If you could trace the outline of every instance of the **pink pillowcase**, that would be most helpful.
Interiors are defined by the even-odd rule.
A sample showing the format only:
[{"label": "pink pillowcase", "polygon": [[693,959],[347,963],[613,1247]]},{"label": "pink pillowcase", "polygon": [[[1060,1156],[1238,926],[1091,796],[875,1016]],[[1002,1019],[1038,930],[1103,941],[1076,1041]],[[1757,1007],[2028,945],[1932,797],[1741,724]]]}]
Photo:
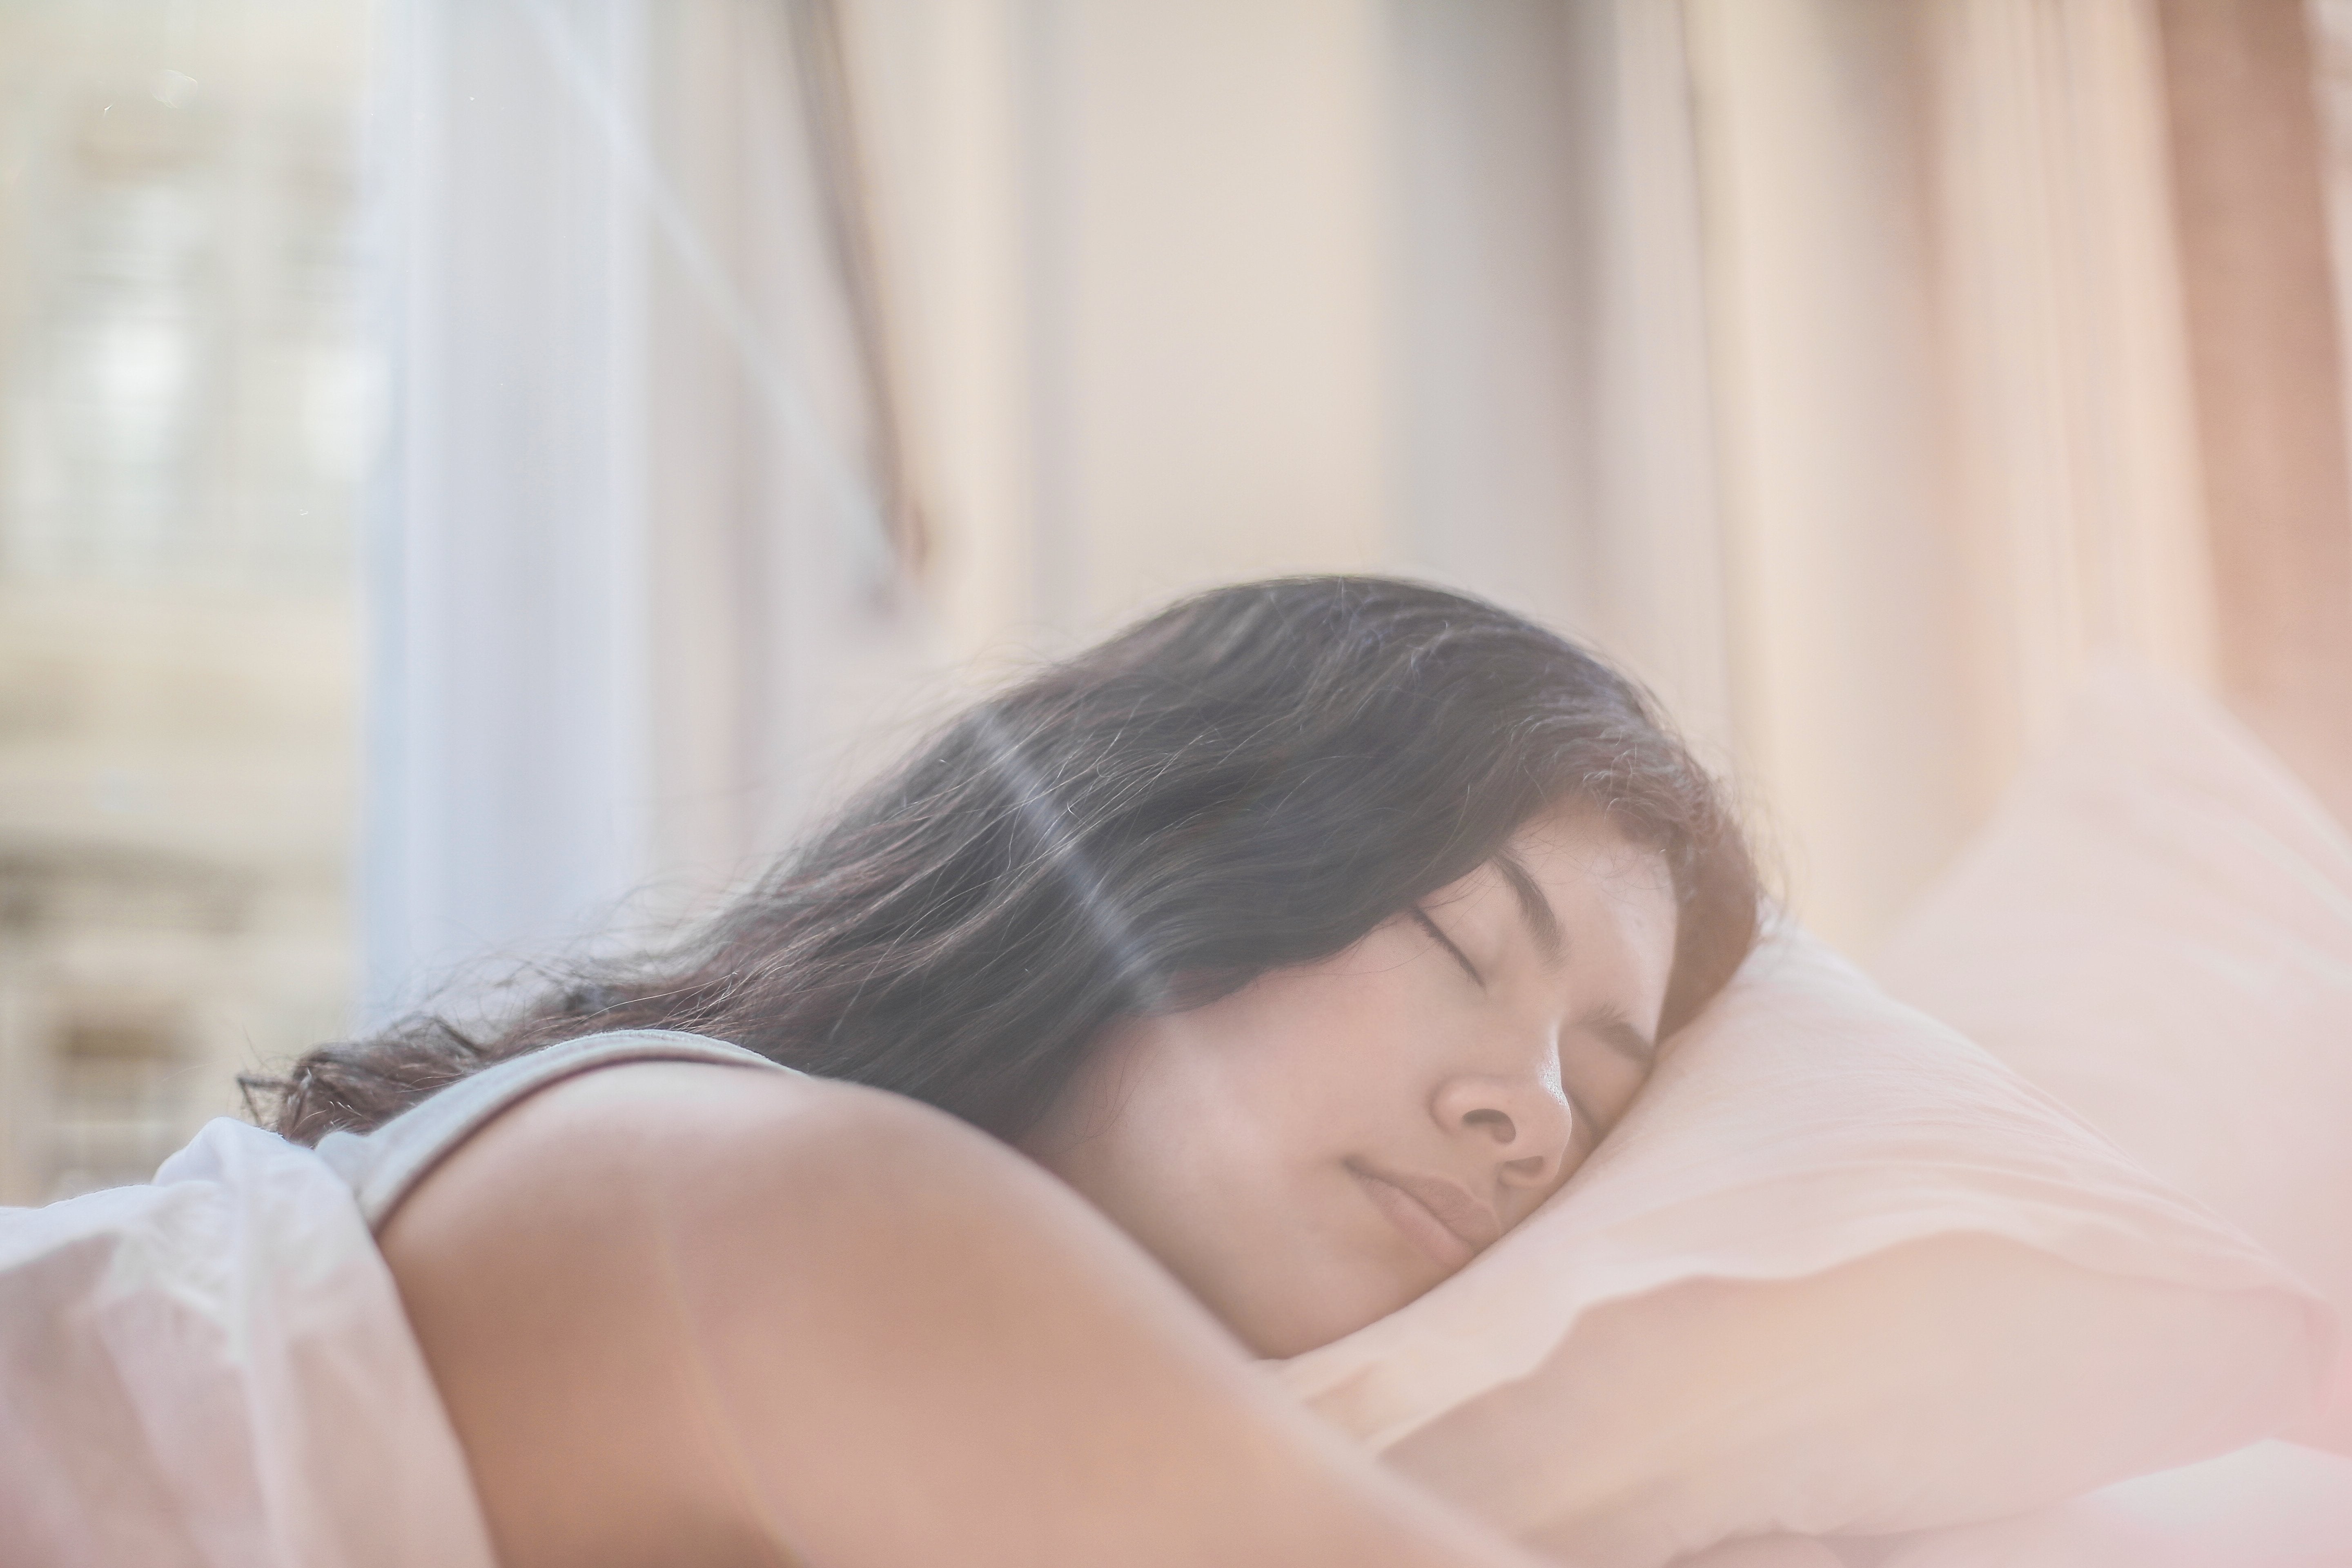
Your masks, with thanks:
[{"label": "pink pillowcase", "polygon": [[[2244,1228],[2352,1317],[2352,838],[2275,758],[2210,700],[2152,676],[2110,670],[2089,691],[2066,742],[2022,776],[1990,825],[1899,927],[1876,967],[1890,990],[1962,1029],[2171,1183]],[[2346,1359],[2324,1419],[2294,1434],[2352,1452],[2352,1358]]]},{"label": "pink pillowcase", "polygon": [[2132,1479],[2032,1514],[1903,1540],[1875,1560],[1873,1568],[2312,1568],[2346,1562],[2352,1541],[2352,1458],[2287,1442],[2272,1440],[2195,1466]]},{"label": "pink pillowcase", "polygon": [[1461,1273],[1404,1310],[1281,1367],[1286,1383],[1328,1417],[1441,1489],[1533,1542],[1595,1565],[1658,1565],[1724,1539],[1774,1531],[1889,1533],[2020,1511],[2105,1482],[2232,1448],[2312,1408],[2332,1332],[2326,1311],[2263,1251],[2153,1177],[1952,1030],[1893,1001],[1819,942],[1783,928],[1751,960],[1721,999],[1675,1040],[1633,1113],[1559,1196]]}]

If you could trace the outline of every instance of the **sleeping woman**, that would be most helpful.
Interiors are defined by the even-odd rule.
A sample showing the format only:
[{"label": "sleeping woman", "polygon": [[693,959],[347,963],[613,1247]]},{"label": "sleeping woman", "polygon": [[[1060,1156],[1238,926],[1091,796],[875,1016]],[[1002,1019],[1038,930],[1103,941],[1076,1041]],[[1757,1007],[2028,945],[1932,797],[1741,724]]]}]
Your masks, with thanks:
[{"label": "sleeping woman", "polygon": [[1181,604],[965,712],[683,946],[603,968],[479,1038],[431,1019],[309,1054],[278,1085],[278,1128],[321,1152],[358,1190],[466,1454],[503,1563],[1115,1564],[1498,1564],[1519,1552],[1318,1426],[1251,1363],[1326,1344],[1401,1307],[1458,1270],[1557,1191],[1638,1092],[1658,1045],[1723,985],[1753,941],[1759,897],[1748,855],[1716,787],[1629,681],[1570,643],[1484,602],[1402,581],[1316,577],[1223,588]]}]

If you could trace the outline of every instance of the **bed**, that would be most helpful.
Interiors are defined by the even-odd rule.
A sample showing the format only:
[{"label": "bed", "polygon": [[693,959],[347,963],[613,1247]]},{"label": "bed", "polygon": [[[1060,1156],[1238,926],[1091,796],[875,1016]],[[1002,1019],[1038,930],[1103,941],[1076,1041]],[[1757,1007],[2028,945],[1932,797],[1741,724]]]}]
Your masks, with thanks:
[{"label": "bed", "polygon": [[[1429,1296],[1346,1339],[1267,1370],[1312,1408],[1408,1472],[1545,1550],[1596,1568],[1727,1563],[1744,1551],[1877,1568],[2258,1568],[2352,1563],[2352,1384],[2336,1342],[2352,1301],[2352,842],[2277,763],[2203,699],[2142,676],[2114,675],[1866,973],[1782,919],[1722,998],[1673,1042],[1632,1115],[1547,1207]],[[462,1458],[350,1190],[310,1151],[224,1120],[164,1164],[153,1183],[0,1215],[0,1533],[14,1563],[488,1566],[492,1558]]]}]

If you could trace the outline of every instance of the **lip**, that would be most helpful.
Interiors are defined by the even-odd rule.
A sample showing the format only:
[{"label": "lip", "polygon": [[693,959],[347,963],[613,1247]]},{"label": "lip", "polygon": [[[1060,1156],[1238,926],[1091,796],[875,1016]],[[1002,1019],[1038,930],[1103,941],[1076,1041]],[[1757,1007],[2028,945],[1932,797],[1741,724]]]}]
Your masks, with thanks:
[{"label": "lip", "polygon": [[1502,1227],[1494,1212],[1460,1185],[1444,1178],[1387,1171],[1353,1159],[1345,1163],[1377,1208],[1426,1255],[1449,1271],[1459,1269],[1498,1237]]}]

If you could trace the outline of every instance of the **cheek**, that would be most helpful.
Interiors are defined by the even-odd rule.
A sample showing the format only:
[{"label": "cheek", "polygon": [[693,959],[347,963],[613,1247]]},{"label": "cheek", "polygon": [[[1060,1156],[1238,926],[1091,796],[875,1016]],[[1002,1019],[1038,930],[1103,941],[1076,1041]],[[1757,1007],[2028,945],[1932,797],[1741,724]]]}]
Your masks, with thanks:
[{"label": "cheek", "polygon": [[1400,1113],[1410,1115],[1418,1054],[1412,1045],[1433,1027],[1392,964],[1359,957],[1270,975],[1237,994],[1185,1014],[1123,1025],[1024,1146],[1154,1255],[1260,1354],[1287,1354],[1326,1342],[1399,1306],[1433,1282],[1382,1251],[1383,1230],[1342,1162],[1393,1138]]},{"label": "cheek", "polygon": [[1234,1115],[1282,1130],[1290,1144],[1302,1150],[1344,1139],[1370,1115],[1393,1121],[1421,1065],[1419,1058],[1444,1027],[1404,963],[1381,962],[1386,943],[1375,942],[1339,961],[1273,974],[1229,1000],[1231,1012],[1203,1022],[1199,1055],[1233,1088]]},{"label": "cheek", "polygon": [[1130,1229],[1163,1240],[1171,1230],[1196,1231],[1195,1244],[1205,1245],[1211,1232],[1287,1214],[1302,1219],[1328,1202],[1346,1160],[1396,1117],[1412,1068],[1409,1041],[1430,1031],[1414,1018],[1411,997],[1385,965],[1334,962],[1276,973],[1226,998],[1187,1012],[1130,1021],[1117,1027],[1023,1146]]},{"label": "cheek", "polygon": [[1198,1010],[1153,1021],[1147,1044],[1128,1064],[1128,1115],[1162,1123],[1165,1138],[1197,1157],[1245,1161],[1259,1180],[1269,1167],[1340,1157],[1347,1131],[1381,1086],[1381,1066],[1396,1061],[1400,1035],[1411,1033],[1394,988],[1383,974],[1301,970],[1268,976],[1241,993]]}]

